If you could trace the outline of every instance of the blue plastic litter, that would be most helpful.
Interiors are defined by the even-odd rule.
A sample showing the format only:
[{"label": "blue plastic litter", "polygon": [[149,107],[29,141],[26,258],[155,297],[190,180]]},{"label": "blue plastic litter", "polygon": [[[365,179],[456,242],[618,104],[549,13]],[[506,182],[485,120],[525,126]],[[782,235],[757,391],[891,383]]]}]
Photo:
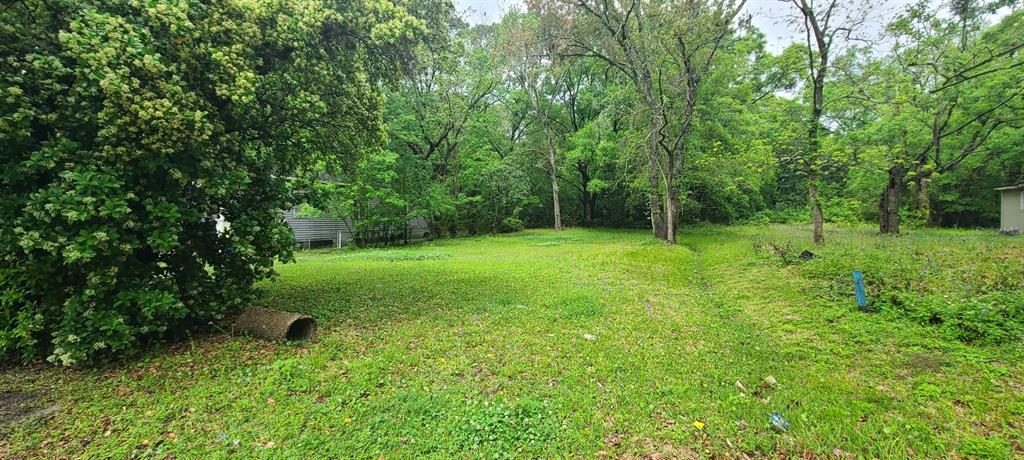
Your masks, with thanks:
[{"label": "blue plastic litter", "polygon": [[771,414],[769,422],[773,429],[778,432],[785,432],[790,428],[790,424],[782,415],[777,412]]}]

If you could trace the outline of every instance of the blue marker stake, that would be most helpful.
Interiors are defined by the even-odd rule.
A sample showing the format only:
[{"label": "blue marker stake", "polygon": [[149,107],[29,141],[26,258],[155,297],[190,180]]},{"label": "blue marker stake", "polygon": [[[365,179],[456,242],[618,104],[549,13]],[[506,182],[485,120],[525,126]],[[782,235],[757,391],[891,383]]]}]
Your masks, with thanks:
[{"label": "blue marker stake", "polygon": [[855,293],[856,299],[858,306],[861,310],[866,310],[867,306],[867,302],[865,292],[862,273],[858,271],[853,272],[853,277],[855,289]]}]

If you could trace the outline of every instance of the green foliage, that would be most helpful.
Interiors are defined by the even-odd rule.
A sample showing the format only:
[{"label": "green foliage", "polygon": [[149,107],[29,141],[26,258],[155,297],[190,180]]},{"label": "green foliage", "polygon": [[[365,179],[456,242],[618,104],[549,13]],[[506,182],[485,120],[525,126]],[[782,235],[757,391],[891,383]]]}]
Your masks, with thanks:
[{"label": "green foliage", "polygon": [[[992,54],[1019,41],[1018,12],[989,25],[978,11],[991,11],[999,2],[980,2],[966,17],[948,16],[923,4],[910,5],[886,29],[897,45],[886,53],[837,42],[824,83],[826,103],[813,155],[809,155],[808,106],[811,101],[806,45],[794,44],[776,55],[767,51],[764,34],[747,24],[726,31],[712,55],[703,34],[717,27],[705,21],[729,8],[705,10],[706,5],[652,4],[637,16],[615,8],[588,11],[576,5],[539,2],[511,11],[496,24],[469,26],[456,16],[446,18],[450,34],[430,34],[388,100],[389,150],[397,154],[398,197],[429,222],[437,235],[475,234],[513,229],[502,222],[510,216],[528,227],[551,225],[552,184],[557,181],[563,218],[569,225],[650,227],[650,195],[662,203],[666,193],[678,197],[677,222],[789,222],[798,217],[795,211],[808,207],[808,186],[818,187],[826,221],[846,225],[879,221],[879,201],[891,179],[905,227],[993,225],[999,217],[990,189],[1021,178],[1019,108],[1021,103],[1012,53]],[[611,22],[658,32],[633,34],[624,43],[605,35],[600,16]],[[683,83],[695,71],[694,105],[687,105]],[[659,119],[663,126],[652,158],[650,123]],[[942,126],[939,145],[932,145],[932,126]],[[700,46],[683,51],[687,39]],[[674,74],[684,80],[658,82]],[[972,66],[983,74],[960,73]],[[920,63],[937,61],[938,69]]]},{"label": "green foliage", "polygon": [[867,205],[860,200],[852,198],[832,197],[825,201],[822,205],[827,222],[849,225],[854,225],[862,223],[871,218],[875,207],[871,205]]},{"label": "green foliage", "polygon": [[1009,442],[1004,439],[996,438],[987,438],[975,435],[965,436],[957,452],[967,457],[981,459],[1008,459],[1013,458],[1012,447]]},{"label": "green foliage", "polygon": [[529,452],[536,452],[554,439],[557,433],[557,427],[553,412],[542,403],[531,401],[522,401],[513,405],[480,403],[472,404],[468,407],[468,413],[459,420],[460,430],[454,437],[460,449],[466,451],[477,451],[481,449],[496,452],[495,458],[517,458]]},{"label": "green foliage", "polygon": [[403,174],[405,165],[400,163],[402,159],[398,154],[387,150],[368,151],[343,180],[324,180],[316,184],[315,191],[304,198],[308,201],[303,208],[305,214],[348,219],[352,222],[354,243],[360,247],[379,242],[386,244],[399,240],[408,241],[407,227],[410,220],[425,214],[429,210],[415,205],[425,200],[416,200],[415,194],[424,192],[416,187],[409,191],[410,174]]},{"label": "green foliage", "polygon": [[832,280],[831,291],[836,299],[852,299],[851,273],[858,270],[864,273],[867,292],[871,308],[895,317],[907,319],[940,329],[953,338],[967,342],[992,343],[1008,343],[1019,339],[1024,331],[1024,266],[1006,262],[1021,259],[1024,255],[1019,247],[1002,245],[996,235],[981,239],[949,235],[930,234],[908,243],[888,238],[877,240],[862,237],[853,245],[823,247],[815,259],[802,266],[803,271],[814,278]]},{"label": "green foliage", "polygon": [[847,105],[847,111],[861,114],[845,135],[856,148],[872,150],[868,161],[853,167],[874,170],[896,184],[897,196],[903,195],[901,207],[912,225],[993,226],[998,223],[998,207],[993,199],[991,188],[1012,183],[1020,176],[1019,149],[1007,147],[1021,138],[1019,117],[1024,101],[1019,83],[1024,75],[1014,52],[1023,38],[1024,15],[1019,11],[1012,12],[992,25],[981,11],[993,11],[1003,6],[1001,1],[959,2],[940,8],[922,3],[911,5],[888,26],[888,33],[897,43],[891,53],[866,62],[859,71],[865,83],[848,89],[862,94]]},{"label": "green foliage", "polygon": [[500,231],[505,232],[515,232],[520,231],[525,229],[525,223],[520,219],[516,217],[506,217],[501,221]]},{"label": "green foliage", "polygon": [[808,210],[799,208],[786,208],[782,209],[768,209],[759,211],[746,220],[746,223],[758,225],[777,224],[794,224],[806,221],[809,214]]},{"label": "green foliage", "polygon": [[[513,159],[502,158],[490,152],[484,151],[468,155],[460,176],[462,191],[459,202],[459,219],[454,225],[467,229],[471,233],[482,233],[504,231],[514,231],[514,227],[521,226],[521,214],[523,210],[536,205],[538,200],[532,189],[530,178],[521,166],[516,164]],[[506,224],[520,222],[510,227]]]},{"label": "green foliage", "polygon": [[[179,336],[253,300],[252,284],[271,275],[274,261],[290,259],[293,239],[279,211],[291,207],[292,195],[310,170],[344,168],[384,137],[378,83],[388,81],[426,26],[395,3],[373,0],[328,4],[286,0],[243,2],[156,2],[71,0],[31,1],[5,3],[0,17],[0,144],[0,163],[0,354],[70,365],[95,358],[128,354],[151,340]],[[217,233],[213,219],[218,214],[232,224],[227,232]]]}]

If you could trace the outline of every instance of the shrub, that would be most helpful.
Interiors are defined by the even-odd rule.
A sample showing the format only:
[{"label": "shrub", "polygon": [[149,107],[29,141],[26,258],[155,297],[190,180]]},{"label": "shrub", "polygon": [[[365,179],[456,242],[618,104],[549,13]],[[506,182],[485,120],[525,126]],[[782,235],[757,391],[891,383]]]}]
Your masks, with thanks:
[{"label": "shrub", "polygon": [[1024,329],[1024,291],[1003,293],[991,293],[975,297],[953,297],[946,295],[920,295],[909,293],[896,294],[887,299],[882,299],[883,308],[892,309],[896,314],[908,317],[922,323],[935,325],[944,328],[950,336],[965,342],[994,343],[1005,343],[1020,337]]},{"label": "shrub", "polygon": [[500,231],[505,232],[515,232],[523,230],[525,226],[524,222],[520,219],[516,217],[507,217],[502,220]]},{"label": "shrub", "polygon": [[[284,178],[300,174],[303,163],[338,168],[357,153],[346,146],[379,144],[381,134],[379,91],[369,83],[391,75],[411,35],[400,29],[420,24],[397,8],[367,14],[364,3],[312,4],[284,2],[138,2],[127,0],[29,0],[6,5],[0,12],[0,165],[0,357],[15,354],[26,360],[47,356],[51,362],[69,365],[97,357],[130,353],[148,341],[175,335],[208,322],[253,299],[253,283],[270,275],[275,259],[289,259],[293,239],[281,216],[296,185]],[[232,223],[229,230],[218,234],[212,216],[220,214]],[[345,126],[346,140],[315,134]],[[385,30],[370,31],[376,21],[389,22]]]},{"label": "shrub", "polygon": [[1002,243],[996,238],[974,236],[967,238],[947,233],[940,236],[922,231],[911,237],[896,238],[874,235],[820,248],[816,258],[800,266],[801,270],[811,277],[828,281],[829,289],[834,297],[850,300],[853,294],[851,272],[863,271],[871,309],[943,329],[952,337],[965,342],[1003,343],[1018,339],[1024,331],[1024,264],[1018,262],[1024,258],[1024,252],[1019,247]]},{"label": "shrub", "polygon": [[753,241],[754,250],[758,253],[770,259],[776,258],[784,265],[793,265],[803,260],[801,257],[805,250],[789,241],[782,242],[771,240],[764,240],[756,237]]},{"label": "shrub", "polygon": [[808,222],[810,219],[810,213],[808,209],[794,208],[784,208],[780,209],[767,209],[759,211],[744,222],[753,225],[781,224],[800,223]]}]

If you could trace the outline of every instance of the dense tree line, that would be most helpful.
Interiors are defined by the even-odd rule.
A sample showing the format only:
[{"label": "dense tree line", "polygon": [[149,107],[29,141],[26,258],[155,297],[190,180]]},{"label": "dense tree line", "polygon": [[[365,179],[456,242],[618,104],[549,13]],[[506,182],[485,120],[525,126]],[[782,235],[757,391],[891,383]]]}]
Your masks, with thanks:
[{"label": "dense tree line", "polygon": [[[537,0],[511,11],[496,24],[470,26],[449,10],[447,39],[418,45],[416,64],[389,93],[386,117],[390,141],[382,159],[362,165],[359,182],[388,195],[365,196],[373,203],[394,202],[397,206],[365,205],[364,229],[378,231],[383,221],[400,229],[409,216],[424,216],[441,236],[567,225],[649,227],[653,235],[672,243],[681,223],[808,222],[814,227],[814,241],[822,243],[824,222],[877,222],[882,233],[899,233],[903,221],[913,225],[992,226],[998,218],[993,187],[1024,179],[1024,151],[1021,147],[1024,23],[1014,1],[921,2],[910,6],[888,24],[873,24],[867,19],[870,5],[828,1],[792,0],[790,26],[807,38],[777,54],[768,53],[764,36],[744,17],[742,0],[687,2]],[[867,37],[871,28],[885,27],[881,37]]]}]

